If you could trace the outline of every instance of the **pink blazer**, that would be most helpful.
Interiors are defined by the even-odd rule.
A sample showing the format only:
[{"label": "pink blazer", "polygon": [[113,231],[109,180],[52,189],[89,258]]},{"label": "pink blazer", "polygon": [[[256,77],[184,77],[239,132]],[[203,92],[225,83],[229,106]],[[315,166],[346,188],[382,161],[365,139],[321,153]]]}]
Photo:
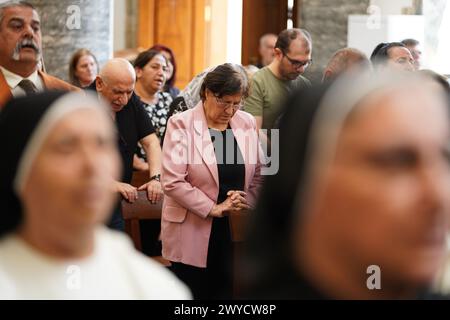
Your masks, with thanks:
[{"label": "pink blazer", "polygon": [[[205,116],[202,101],[196,107],[182,113],[172,116],[168,122],[163,148],[162,173],[162,183],[165,196],[163,204],[161,226],[162,254],[168,260],[198,267],[206,267],[209,240],[213,218],[207,216],[216,202],[219,191],[219,184],[217,164]],[[260,174],[261,166],[259,157],[261,150],[259,145],[255,119],[248,113],[238,110],[231,120],[230,125],[242,154],[245,162],[245,186],[244,190],[247,194],[247,199],[251,205],[255,204],[258,189],[262,182],[262,178]]]}]

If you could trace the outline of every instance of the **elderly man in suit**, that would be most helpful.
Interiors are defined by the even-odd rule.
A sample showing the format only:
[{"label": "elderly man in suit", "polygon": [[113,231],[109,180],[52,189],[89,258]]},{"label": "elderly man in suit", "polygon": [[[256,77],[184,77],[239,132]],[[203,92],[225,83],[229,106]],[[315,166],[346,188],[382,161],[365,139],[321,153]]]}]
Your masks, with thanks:
[{"label": "elderly man in suit", "polygon": [[49,89],[66,90],[76,90],[76,88],[65,82],[49,75],[39,70],[39,62],[42,56],[42,47],[40,23],[40,18],[35,8],[30,4],[24,1],[8,1],[0,5],[0,109],[12,98]]}]

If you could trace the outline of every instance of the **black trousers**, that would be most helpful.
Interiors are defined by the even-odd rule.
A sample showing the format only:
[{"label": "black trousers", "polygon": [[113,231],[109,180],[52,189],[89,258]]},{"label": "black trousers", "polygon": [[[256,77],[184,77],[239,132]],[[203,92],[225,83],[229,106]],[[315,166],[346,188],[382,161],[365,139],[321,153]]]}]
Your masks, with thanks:
[{"label": "black trousers", "polygon": [[111,229],[124,232],[125,230],[125,223],[122,214],[120,204],[119,202],[114,209],[114,210],[107,225]]},{"label": "black trousers", "polygon": [[205,300],[232,299],[233,291],[233,245],[231,239],[229,220],[227,216],[223,218],[214,218],[212,224],[211,237],[210,235],[207,263],[207,268],[200,268],[180,263],[172,263],[171,269],[177,276],[181,280],[191,289],[195,300]]}]

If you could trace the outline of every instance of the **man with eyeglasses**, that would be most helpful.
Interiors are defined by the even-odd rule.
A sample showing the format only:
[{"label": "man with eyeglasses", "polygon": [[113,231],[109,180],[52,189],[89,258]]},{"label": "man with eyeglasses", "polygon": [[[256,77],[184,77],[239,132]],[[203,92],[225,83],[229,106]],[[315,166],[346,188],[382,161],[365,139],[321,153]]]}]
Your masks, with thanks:
[{"label": "man with eyeglasses", "polygon": [[310,82],[302,76],[306,69],[312,62],[311,56],[312,52],[312,41],[309,32],[303,29],[286,29],[279,34],[275,47],[275,57],[271,64],[255,73],[252,79],[252,86],[251,95],[245,100],[244,109],[255,117],[257,123],[258,129],[273,129],[276,121],[280,115],[282,102],[291,92],[299,88],[310,87]]}]

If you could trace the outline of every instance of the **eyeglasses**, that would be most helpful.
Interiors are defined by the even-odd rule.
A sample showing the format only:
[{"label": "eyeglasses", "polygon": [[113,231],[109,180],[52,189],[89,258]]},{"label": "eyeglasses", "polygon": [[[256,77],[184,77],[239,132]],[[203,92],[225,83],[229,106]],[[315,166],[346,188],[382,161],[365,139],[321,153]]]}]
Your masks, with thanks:
[{"label": "eyeglasses", "polygon": [[287,59],[294,68],[298,68],[302,67],[306,68],[312,64],[312,59],[305,61],[301,61],[293,59],[290,58],[286,53],[282,51],[284,57],[288,58]]},{"label": "eyeglasses", "polygon": [[243,103],[242,101],[237,104],[232,103],[230,102],[226,102],[224,101],[220,98],[216,96],[215,96],[217,104],[222,108],[225,109],[227,109],[231,107],[236,111],[241,109],[243,105]]}]

